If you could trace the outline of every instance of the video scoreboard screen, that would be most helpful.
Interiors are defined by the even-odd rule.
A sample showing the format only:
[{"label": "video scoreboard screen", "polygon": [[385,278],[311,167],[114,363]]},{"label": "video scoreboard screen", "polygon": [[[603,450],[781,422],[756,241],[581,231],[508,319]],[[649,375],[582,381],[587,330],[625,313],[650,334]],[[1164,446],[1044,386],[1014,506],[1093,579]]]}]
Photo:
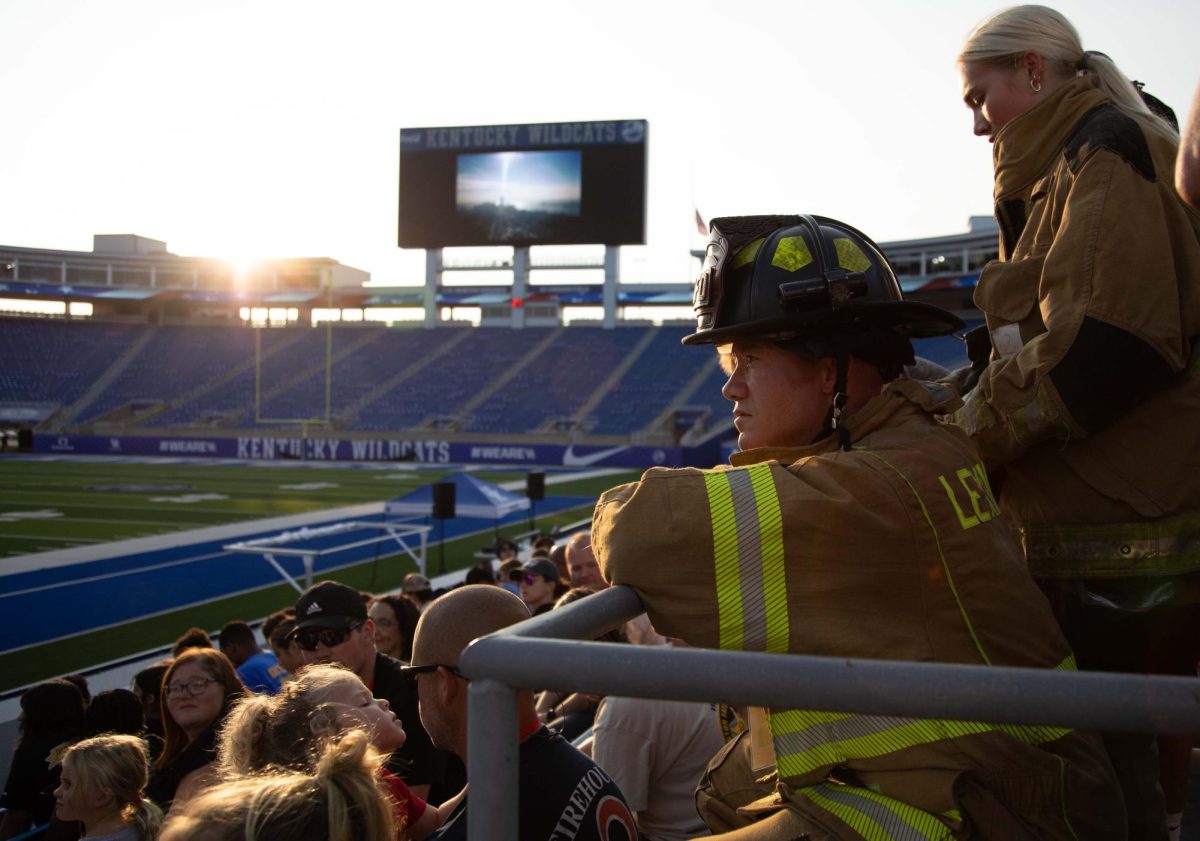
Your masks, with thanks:
[{"label": "video scoreboard screen", "polygon": [[645,244],[647,120],[563,123],[405,129],[401,130],[398,245],[407,248],[436,248],[458,246],[570,244]]}]

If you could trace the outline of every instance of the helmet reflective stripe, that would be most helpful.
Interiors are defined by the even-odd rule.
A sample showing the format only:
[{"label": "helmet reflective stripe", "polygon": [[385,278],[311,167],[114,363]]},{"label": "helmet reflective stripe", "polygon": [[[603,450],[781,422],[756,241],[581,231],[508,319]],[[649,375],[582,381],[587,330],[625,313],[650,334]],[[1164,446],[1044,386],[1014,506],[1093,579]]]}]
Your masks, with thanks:
[{"label": "helmet reflective stripe", "polygon": [[712,525],[720,645],[721,649],[778,652],[788,651],[789,630],[781,514],[773,477],[768,463],[744,468],[710,471],[704,474]]},{"label": "helmet reflective stripe", "polygon": [[803,236],[792,236],[783,238],[777,243],[776,250],[772,258],[771,265],[789,271],[797,271],[813,263],[813,257]]},{"label": "helmet reflective stripe", "polygon": [[839,267],[854,272],[866,272],[871,266],[871,261],[858,245],[848,238],[840,237],[833,239]]},{"label": "helmet reflective stripe", "polygon": [[816,805],[832,814],[868,841],[951,841],[955,837],[949,827],[933,814],[862,787],[824,783],[804,788],[798,791]]},{"label": "helmet reflective stripe", "polygon": [[730,269],[736,269],[752,262],[757,255],[758,250],[765,241],[765,238],[759,238],[737,252],[730,264]]}]

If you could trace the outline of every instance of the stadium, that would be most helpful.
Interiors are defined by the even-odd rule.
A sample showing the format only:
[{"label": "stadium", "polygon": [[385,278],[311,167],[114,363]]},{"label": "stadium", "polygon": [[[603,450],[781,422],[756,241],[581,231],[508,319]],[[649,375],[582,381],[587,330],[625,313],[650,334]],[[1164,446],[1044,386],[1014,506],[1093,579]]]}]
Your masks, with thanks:
[{"label": "stadium", "polygon": [[[96,235],[90,253],[0,244],[0,466],[0,595],[7,619],[0,636],[0,751],[16,742],[18,697],[43,679],[80,672],[98,687],[127,685],[134,671],[163,656],[181,630],[246,619],[254,626],[313,582],[331,578],[369,593],[395,592],[412,571],[452,588],[505,537],[518,541],[525,556],[540,533],[561,541],[587,526],[598,495],[652,467],[707,467],[727,461],[736,439],[716,355],[680,344],[692,330],[692,282],[675,276],[654,284],[621,282],[619,248],[644,242],[645,171],[628,178],[631,160],[645,165],[645,121],[555,126],[407,130],[401,135],[400,246],[427,250],[424,287],[381,287],[365,272],[328,257],[290,257],[239,267],[218,258],[175,255],[164,242],[133,234]],[[880,244],[908,299],[947,308],[971,327],[982,320],[971,299],[982,267],[998,255],[998,227],[991,218],[972,217],[966,232]],[[915,341],[916,355],[951,370],[968,363],[961,334]],[[456,248],[511,246],[511,258],[479,260]],[[544,256],[543,246],[579,246],[577,257]],[[508,276],[502,283],[471,284],[475,271]],[[589,281],[554,282],[566,270]],[[604,227],[597,219],[622,219],[626,227]],[[697,272],[705,254],[690,252]]]},{"label": "stadium", "polygon": [[[9,704],[23,687],[46,677],[136,656],[170,641],[180,622],[216,628],[233,616],[263,616],[287,588],[261,555],[223,552],[224,544],[267,537],[290,528],[318,527],[378,514],[383,502],[465,469],[519,492],[529,471],[548,472],[546,498],[529,513],[452,522],[444,553],[448,569],[467,567],[487,537],[583,523],[598,492],[651,466],[710,465],[724,459],[733,431],[715,355],[684,348],[679,340],[691,330],[691,283],[683,277],[652,285],[619,282],[614,252],[539,263],[537,247],[516,245],[511,259],[481,263],[460,250],[453,258],[431,249],[426,288],[369,287],[370,275],[329,258],[292,258],[260,263],[247,272],[219,259],[174,255],[166,243],[132,235],[96,235],[91,253],[0,245],[0,420],[6,452],[0,537],[8,615],[0,655]],[[972,219],[969,233],[884,245],[908,295],[948,306],[974,320],[970,296],[979,267],[996,253],[996,229],[991,219]],[[317,554],[316,570],[348,569],[375,587],[396,585],[414,560],[382,537],[343,553]],[[64,625],[39,620],[56,600],[103,592],[112,591]],[[928,340],[917,352],[950,368],[966,359],[959,339]],[[459,280],[481,269],[510,273],[508,285],[471,286]],[[553,283],[563,268],[592,274],[591,283]],[[280,557],[294,581],[303,575],[301,557]],[[317,548],[354,541],[326,536]]]}]

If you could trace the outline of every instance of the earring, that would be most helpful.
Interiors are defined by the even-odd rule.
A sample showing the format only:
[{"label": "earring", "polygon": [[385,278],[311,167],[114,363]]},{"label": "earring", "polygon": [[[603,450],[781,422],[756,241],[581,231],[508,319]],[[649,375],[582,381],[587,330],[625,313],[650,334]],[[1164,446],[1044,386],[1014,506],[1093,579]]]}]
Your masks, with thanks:
[{"label": "earring", "polygon": [[1030,87],[1034,93],[1040,93],[1042,89],[1042,85],[1040,79],[1030,76]]}]

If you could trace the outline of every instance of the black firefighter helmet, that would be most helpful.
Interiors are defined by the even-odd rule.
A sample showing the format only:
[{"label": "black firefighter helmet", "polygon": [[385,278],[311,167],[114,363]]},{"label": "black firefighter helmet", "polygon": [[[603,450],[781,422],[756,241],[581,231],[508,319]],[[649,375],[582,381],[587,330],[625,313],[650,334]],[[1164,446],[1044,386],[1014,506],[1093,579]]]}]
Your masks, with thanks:
[{"label": "black firefighter helmet", "polygon": [[726,217],[713,219],[702,272],[695,284],[693,303],[697,319],[697,331],[683,339],[684,344],[728,344],[738,340],[771,341],[809,358],[834,357],[837,370],[835,391],[821,437],[835,431],[842,450],[851,449],[850,435],[843,421],[850,356],[898,373],[900,366],[914,362],[910,339],[944,335],[963,328],[962,320],[936,306],[904,300],[895,273],[877,246],[861,232],[841,222],[816,215]]},{"label": "black firefighter helmet", "polygon": [[682,339],[684,344],[724,344],[740,339],[812,344],[811,355],[837,355],[829,340],[841,337],[853,353],[855,336],[865,339],[887,333],[906,344],[909,339],[948,334],[965,326],[959,318],[936,306],[903,299],[896,275],[877,246],[858,230],[834,219],[807,215],[725,217],[713,219],[702,271],[695,284],[693,304],[697,320],[696,332]]}]

